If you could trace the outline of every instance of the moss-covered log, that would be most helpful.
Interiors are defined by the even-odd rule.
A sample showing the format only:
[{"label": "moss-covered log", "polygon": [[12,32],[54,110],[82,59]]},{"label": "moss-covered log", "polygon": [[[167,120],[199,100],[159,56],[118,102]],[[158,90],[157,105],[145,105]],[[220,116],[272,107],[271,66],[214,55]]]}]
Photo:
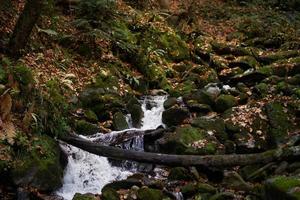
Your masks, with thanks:
[{"label": "moss-covered log", "polygon": [[41,14],[42,9],[44,0],[27,0],[24,9],[19,18],[15,27],[12,35],[9,42],[8,49],[8,53],[13,57],[17,58],[21,55],[21,50],[24,49],[28,41],[33,28]]},{"label": "moss-covered log", "polygon": [[249,165],[259,163],[268,163],[274,161],[281,160],[285,160],[296,156],[300,156],[300,146],[281,148],[276,149],[267,151],[262,153],[252,154],[243,154],[221,155],[208,155],[204,156],[186,155],[181,155],[161,154],[157,153],[141,152],[129,150],[125,150],[118,148],[109,146],[105,146],[88,141],[78,137],[69,135],[61,139],[69,144],[73,145],[84,150],[97,155],[116,159],[125,160],[131,160],[140,162],[160,164],[170,166],[196,166],[219,167],[240,166],[245,165]]}]

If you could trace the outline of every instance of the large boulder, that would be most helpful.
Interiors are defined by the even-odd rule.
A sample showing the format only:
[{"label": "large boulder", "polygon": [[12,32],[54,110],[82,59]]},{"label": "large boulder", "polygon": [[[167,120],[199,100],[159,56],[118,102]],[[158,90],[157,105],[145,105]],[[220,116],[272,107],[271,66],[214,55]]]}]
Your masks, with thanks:
[{"label": "large boulder", "polygon": [[75,130],[77,134],[84,135],[92,135],[98,133],[100,130],[100,128],[95,124],[88,122],[84,120],[76,120],[75,123]]},{"label": "large boulder", "polygon": [[14,166],[12,170],[12,177],[13,181],[17,186],[26,187],[32,187],[45,192],[51,192],[57,189],[62,186],[63,168],[60,161],[62,155],[58,143],[53,139],[47,136],[40,136],[33,139],[32,145],[30,151],[22,152],[22,156],[14,162]]},{"label": "large boulder", "polygon": [[237,100],[234,96],[230,95],[225,95],[223,94],[219,96],[216,100],[215,107],[216,111],[220,112],[224,112],[224,111],[237,105]]},{"label": "large boulder", "polygon": [[162,200],[164,197],[163,192],[161,190],[149,188],[147,187],[144,187],[140,188],[137,192],[137,196],[139,200]]},{"label": "large boulder", "polygon": [[168,126],[175,126],[181,124],[185,119],[189,118],[189,112],[186,108],[176,107],[172,107],[174,108],[170,108],[164,111],[162,115],[162,122]]},{"label": "large boulder", "polygon": [[141,105],[138,100],[134,97],[128,97],[126,106],[127,108],[127,109],[131,115],[132,123],[133,127],[140,128],[142,124],[142,119],[144,115]]}]

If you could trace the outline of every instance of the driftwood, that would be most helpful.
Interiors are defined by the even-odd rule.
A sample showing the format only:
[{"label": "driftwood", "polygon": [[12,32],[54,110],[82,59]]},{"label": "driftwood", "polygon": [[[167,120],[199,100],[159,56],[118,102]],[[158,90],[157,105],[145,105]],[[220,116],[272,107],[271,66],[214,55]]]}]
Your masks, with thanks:
[{"label": "driftwood", "polygon": [[218,167],[223,167],[248,165],[252,164],[261,163],[267,163],[280,160],[285,160],[296,156],[300,156],[300,146],[287,147],[270,150],[262,153],[250,154],[243,154],[221,155],[207,155],[203,156],[191,155],[175,155],[155,153],[143,152],[128,150],[124,150],[119,148],[97,144],[75,136],[70,135],[60,139],[65,142],[86,151],[97,155],[115,159],[124,160],[130,160],[147,163],[151,163],[164,165],[169,166],[195,166]]},{"label": "driftwood", "polygon": [[145,136],[154,137],[162,134],[167,131],[169,131],[172,129],[165,129],[161,127],[160,128],[148,130],[131,129],[123,131],[115,132],[104,134],[96,139],[92,139],[93,142],[112,146],[118,145],[131,139],[138,136]]}]

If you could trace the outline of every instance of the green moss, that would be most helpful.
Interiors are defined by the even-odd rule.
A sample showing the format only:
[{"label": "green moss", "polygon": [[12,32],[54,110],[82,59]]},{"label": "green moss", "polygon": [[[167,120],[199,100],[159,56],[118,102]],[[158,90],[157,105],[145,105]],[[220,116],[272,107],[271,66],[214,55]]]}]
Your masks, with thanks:
[{"label": "green moss", "polygon": [[129,127],[125,117],[121,112],[118,112],[114,114],[113,119],[113,126],[115,130],[121,130],[128,129]]},{"label": "green moss", "polygon": [[223,112],[228,109],[232,107],[237,105],[237,101],[234,96],[230,95],[222,95],[224,94],[221,95],[216,99],[215,108],[218,112]]},{"label": "green moss", "polygon": [[106,187],[106,188],[102,190],[102,198],[100,199],[107,200],[118,200],[120,199],[119,197],[119,193],[118,195],[117,191],[112,188],[110,188]]},{"label": "green moss", "polygon": [[97,122],[98,120],[98,118],[96,114],[91,110],[86,110],[84,113],[85,118],[89,121],[92,122]]},{"label": "green moss", "polygon": [[79,120],[75,121],[75,129],[77,134],[86,135],[91,135],[96,133],[100,130],[98,126],[94,124],[88,122],[84,120]]},{"label": "green moss", "polygon": [[52,191],[60,187],[63,174],[63,170],[60,164],[60,150],[58,144],[51,138],[47,136],[40,136],[33,139],[31,150],[27,152],[25,150],[16,160],[12,172],[13,181],[14,181],[16,185],[26,186],[28,185],[37,188],[42,191]]},{"label": "green moss", "polygon": [[164,196],[162,191],[157,189],[148,188],[146,187],[142,187],[144,188],[140,188],[137,192],[137,196],[139,200],[159,200],[163,199]]},{"label": "green moss", "polygon": [[95,200],[95,198],[89,195],[81,194],[80,193],[76,193],[72,199],[73,200]]},{"label": "green moss", "polygon": [[191,173],[186,168],[180,167],[176,167],[171,169],[168,177],[168,180],[184,180],[186,181],[193,180],[193,177]]},{"label": "green moss", "polygon": [[21,84],[25,86],[26,86],[33,83],[34,81],[34,80],[31,69],[27,66],[23,65],[16,65],[11,69],[15,80],[19,82]]}]

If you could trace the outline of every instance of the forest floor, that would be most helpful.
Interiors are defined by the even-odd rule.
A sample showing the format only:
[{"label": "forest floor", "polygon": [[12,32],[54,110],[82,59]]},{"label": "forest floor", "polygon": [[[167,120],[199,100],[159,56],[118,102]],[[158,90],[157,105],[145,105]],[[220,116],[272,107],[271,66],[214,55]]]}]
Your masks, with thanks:
[{"label": "forest floor", "polygon": [[[152,94],[162,90],[170,94],[165,106],[163,121],[169,127],[176,127],[173,132],[165,134],[151,143],[160,153],[205,155],[212,154],[240,154],[257,153],[276,148],[299,145],[300,119],[300,14],[297,10],[298,0],[276,5],[268,2],[253,3],[218,0],[183,1],[172,0],[169,9],[162,9],[152,0],[147,6],[134,3],[130,7],[130,1],[117,1],[116,5],[103,2],[96,7],[91,1],[64,8],[49,4],[32,32],[30,40],[20,59],[14,60],[1,51],[0,60],[0,199],[12,199],[24,194],[31,198],[47,199],[53,190],[60,187],[64,164],[62,155],[54,138],[73,132],[91,135],[97,132],[107,132],[124,129],[124,116],[130,113],[139,128],[142,115],[140,105],[136,100],[142,96]],[[285,199],[300,199],[300,163],[295,159],[226,169],[170,168],[166,182],[147,185],[143,183],[139,188],[106,188],[100,199],[128,198],[153,199],[173,198],[167,191],[181,191],[185,199],[274,199],[278,195]],[[25,1],[5,1],[0,7],[0,50],[5,49]],[[57,173],[51,175],[53,168]],[[182,97],[182,103],[177,97]]]}]

